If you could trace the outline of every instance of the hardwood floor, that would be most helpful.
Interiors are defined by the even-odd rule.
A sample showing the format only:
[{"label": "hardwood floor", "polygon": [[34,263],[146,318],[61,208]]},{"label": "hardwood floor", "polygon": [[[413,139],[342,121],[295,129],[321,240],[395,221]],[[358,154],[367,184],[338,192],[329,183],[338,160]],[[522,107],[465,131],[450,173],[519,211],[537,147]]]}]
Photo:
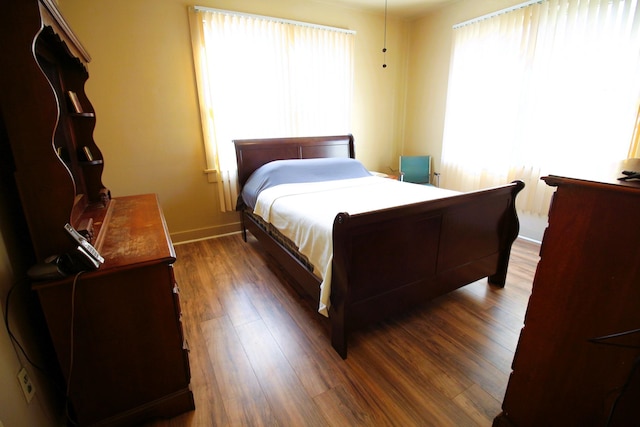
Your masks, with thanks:
[{"label": "hardwood floor", "polygon": [[190,361],[196,410],[169,420],[158,420],[148,425],[154,427],[187,426],[489,426],[500,410],[538,259],[539,245],[518,239],[514,246],[506,286],[503,290],[488,285],[485,279],[437,299],[406,314],[355,332],[351,336],[348,360],[342,360],[330,345],[328,322],[286,284],[287,277],[251,236],[246,244],[239,234],[176,246],[178,260],[174,269],[180,286],[184,326],[190,348]]}]

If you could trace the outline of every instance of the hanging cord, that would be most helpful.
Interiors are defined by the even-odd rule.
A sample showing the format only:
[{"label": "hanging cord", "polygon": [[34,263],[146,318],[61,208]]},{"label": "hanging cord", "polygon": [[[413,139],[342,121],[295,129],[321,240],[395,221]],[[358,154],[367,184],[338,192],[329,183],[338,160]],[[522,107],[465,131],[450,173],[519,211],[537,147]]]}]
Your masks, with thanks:
[{"label": "hanging cord", "polygon": [[74,338],[76,306],[75,308],[76,290],[77,284],[80,277],[85,271],[81,271],[76,274],[72,283],[71,296],[71,302],[70,306],[71,310],[70,315],[69,348],[70,352],[68,370],[68,375],[66,387],[65,417],[70,424],[74,426],[78,425],[72,417],[70,412],[71,394],[70,392],[71,388],[71,381],[74,365]]},{"label": "hanging cord", "polygon": [[13,333],[10,327],[9,320],[9,315],[10,303],[11,295],[21,282],[13,284],[9,290],[6,297],[4,311],[4,321],[6,329],[10,338],[14,345],[18,347],[21,353],[28,362],[34,367],[43,373],[48,374],[45,368],[34,362],[29,356],[17,338]]},{"label": "hanging cord", "polygon": [[[4,311],[4,320],[6,329],[13,344],[18,347],[21,354],[27,361],[32,366],[43,374],[43,378],[47,380],[50,385],[53,386],[53,391],[60,395],[64,395],[65,391],[64,387],[56,378],[54,374],[45,367],[34,362],[11,329],[9,320],[10,300],[15,289],[22,284],[28,285],[29,283],[26,278],[13,284],[9,290],[6,296]],[[20,360],[20,355],[16,349],[17,358]]]},{"label": "hanging cord", "polygon": [[386,60],[386,54],[387,50],[386,46],[387,26],[387,0],[385,0],[384,21],[384,33],[383,50],[382,48],[383,56],[383,63],[382,67],[385,68],[387,67]]}]

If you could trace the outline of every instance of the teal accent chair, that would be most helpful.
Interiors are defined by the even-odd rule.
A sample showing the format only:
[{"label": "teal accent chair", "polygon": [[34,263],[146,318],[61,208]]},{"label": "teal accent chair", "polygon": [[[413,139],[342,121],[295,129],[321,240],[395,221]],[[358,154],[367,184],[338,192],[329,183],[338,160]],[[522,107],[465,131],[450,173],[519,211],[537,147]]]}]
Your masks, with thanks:
[{"label": "teal accent chair", "polygon": [[401,181],[427,185],[431,185],[431,167],[432,161],[431,156],[426,155],[424,156],[400,156],[399,167]]}]

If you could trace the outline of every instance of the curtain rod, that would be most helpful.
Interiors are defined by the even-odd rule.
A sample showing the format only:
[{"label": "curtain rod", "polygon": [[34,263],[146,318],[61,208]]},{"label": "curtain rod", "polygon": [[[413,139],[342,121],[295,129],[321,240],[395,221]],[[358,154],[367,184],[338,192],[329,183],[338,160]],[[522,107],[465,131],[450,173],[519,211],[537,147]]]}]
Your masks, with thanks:
[{"label": "curtain rod", "polygon": [[530,0],[525,2],[494,12],[460,23],[453,26],[453,29],[458,29],[458,28],[472,24],[504,14],[536,4],[541,3],[547,0]]},{"label": "curtain rod", "polygon": [[348,34],[356,34],[356,31],[310,23],[274,17],[246,13],[212,8],[200,6],[192,6],[195,11],[213,12],[220,13],[232,16],[238,16],[259,19],[280,23],[288,24],[312,28],[340,32]]}]

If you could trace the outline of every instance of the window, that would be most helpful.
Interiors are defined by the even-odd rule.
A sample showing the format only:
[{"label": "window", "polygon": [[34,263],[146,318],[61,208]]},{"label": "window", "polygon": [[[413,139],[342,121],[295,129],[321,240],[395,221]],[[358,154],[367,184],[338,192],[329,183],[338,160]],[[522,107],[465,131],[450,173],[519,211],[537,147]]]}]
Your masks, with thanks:
[{"label": "window", "polygon": [[341,134],[350,132],[352,95],[354,33],[350,31],[258,16],[201,8],[191,8],[190,13],[194,55],[208,172],[217,174],[222,210],[234,210],[237,196],[237,176],[235,154],[232,139]]},{"label": "window", "polygon": [[640,22],[637,0],[551,0],[539,2],[458,26],[454,30],[454,43],[448,95],[441,171],[443,187],[466,191],[521,179],[527,184],[518,201],[518,210],[546,216],[552,191],[539,178],[550,173],[559,173],[583,164],[610,163],[626,158],[633,135],[640,96]]}]

